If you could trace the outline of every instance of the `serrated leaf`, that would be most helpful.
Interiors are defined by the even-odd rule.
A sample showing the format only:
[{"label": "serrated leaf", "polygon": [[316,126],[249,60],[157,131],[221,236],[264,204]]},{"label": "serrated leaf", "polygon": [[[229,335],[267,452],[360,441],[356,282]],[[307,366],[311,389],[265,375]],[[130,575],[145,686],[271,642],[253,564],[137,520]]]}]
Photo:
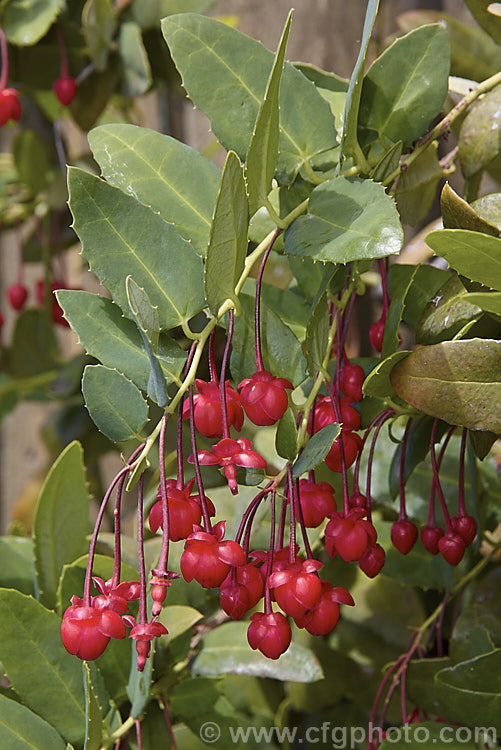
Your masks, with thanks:
[{"label": "serrated leaf", "polygon": [[311,194],[307,215],[297,218],[285,233],[285,248],[288,253],[325,262],[344,263],[349,261],[385,257],[399,252],[403,241],[402,229],[394,203],[380,184],[357,178],[340,177],[320,184]]},{"label": "serrated leaf", "polygon": [[130,275],[145,289],[152,304],[157,307],[161,329],[167,329],[184,324],[204,306],[202,287],[203,268],[202,262],[189,243],[182,239],[173,226],[132,197],[83,170],[69,168],[69,179],[70,207],[74,217],[74,228],[83,244],[82,253],[102,283],[110,292],[126,316],[130,316],[124,278]]},{"label": "serrated leaf", "polygon": [[328,302],[327,301],[327,294],[323,293],[319,297],[314,305],[308,322],[306,331],[305,348],[309,373],[313,376],[323,365],[323,361],[326,355],[326,351],[328,340],[328,335],[330,326]]},{"label": "serrated leaf", "polygon": [[[277,377],[283,377],[289,380],[294,386],[300,383],[306,378],[306,362],[300,343],[294,334],[266,304],[261,299],[261,337],[262,351],[265,368]],[[255,372],[255,365],[254,342],[255,338],[254,319],[254,299],[246,294],[240,294],[239,299],[242,309],[242,314],[236,317],[230,366],[233,377],[237,383],[244,379],[251,372]]]},{"label": "serrated leaf", "polygon": [[358,140],[358,129],[359,113],[365,65],[370,40],[379,5],[379,0],[368,0],[359,53],[351,76],[346,99],[343,130],[341,140],[341,151],[340,164],[346,156],[353,158],[356,163],[365,161]]},{"label": "serrated leaf", "polygon": [[64,6],[64,0],[11,0],[2,8],[2,26],[8,42],[21,46],[34,45],[44,36],[55,21]]},{"label": "serrated leaf", "polygon": [[434,117],[439,113],[448,90],[449,60],[449,48],[446,30],[439,24],[421,27],[398,39],[374,61],[364,78],[360,105],[359,126],[376,132],[382,137],[394,142],[402,140],[405,148],[423,134]]},{"label": "serrated leaf", "polygon": [[432,143],[408,168],[405,172],[400,174],[395,192],[395,197],[402,222],[415,225],[424,220],[431,208],[440,181],[443,177],[443,170],[438,160],[437,154],[438,144]]},{"label": "serrated leaf", "polygon": [[205,255],[207,247],[211,222],[220,179],[220,171],[207,159],[195,150],[171,137],[137,126],[126,124],[107,124],[95,128],[89,135],[89,144],[106,180],[130,194],[159,214],[166,221],[173,223],[180,235],[191,242],[198,254]]},{"label": "serrated leaf", "polygon": [[324,459],[335,441],[341,432],[341,425],[334,423],[322,428],[311,437],[306,446],[293,465],[292,470],[292,474],[294,478],[298,478],[304,473],[316,468]]},{"label": "serrated leaf", "polygon": [[120,442],[139,436],[140,431],[147,421],[148,415],[148,406],[137,387],[123,375],[117,371],[100,365],[86,367],[82,379],[82,390],[86,406],[92,419],[100,431],[113,442]]},{"label": "serrated leaf", "polygon": [[75,440],[64,449],[51,468],[44,482],[36,505],[33,526],[33,537],[36,577],[41,602],[50,609],[56,606],[56,594],[60,576],[64,566],[70,563],[84,551],[89,519],[89,500],[82,446]]},{"label": "serrated leaf", "polygon": [[84,661],[82,664],[82,672],[84,685],[85,707],[85,737],[84,750],[99,750],[103,733],[103,719],[100,707],[92,681],[88,663]]},{"label": "serrated leaf", "polygon": [[297,437],[296,420],[292,409],[289,406],[278,423],[275,439],[275,444],[278,455],[287,460],[293,461],[297,453]]},{"label": "serrated leaf", "polygon": [[[123,317],[120,308],[107,298],[81,290],[59,290],[56,296],[64,311],[65,318],[78,336],[81,344],[90,355],[96,357],[105,366],[119,371],[138,386],[143,392],[147,390],[150,371],[150,362],[138,329],[132,321]],[[159,342],[157,357],[161,365],[163,375],[167,383],[177,382],[186,358],[186,353],[169,336],[161,335]]]},{"label": "serrated leaf", "polygon": [[290,11],[282,33],[266,88],[264,98],[259,110],[246,157],[246,176],[249,199],[249,205],[251,216],[264,203],[271,189],[279,153],[279,102],[280,86],[287,44],[290,32],[293,11]]},{"label": "serrated leaf", "polygon": [[500,233],[498,227],[486,220],[469,204],[464,200],[446,183],[441,191],[440,202],[444,228],[459,229],[464,229],[481,232],[495,236],[499,236]]},{"label": "serrated leaf", "polygon": [[[182,76],[184,86],[194,104],[209,117],[214,134],[228,150],[234,149],[243,161],[249,146],[250,138],[263,97],[274,56],[258,42],[220,22],[200,15],[183,13],[168,17],[162,21],[162,30],[175,63]],[[314,85],[290,64],[286,64],[282,77],[280,96],[280,130],[278,176],[280,181],[291,182],[303,163],[310,160],[312,156],[336,145],[336,134],[329,106],[315,89]],[[213,84],[214,80],[219,81],[216,88]]]},{"label": "serrated leaf", "polygon": [[146,50],[144,46],[140,28],[136,23],[128,21],[121,24],[118,42],[118,51],[121,59],[123,71],[122,76],[122,89],[125,96],[133,98],[145,93],[150,86],[152,81],[150,64]]},{"label": "serrated leaf", "polygon": [[322,678],[323,674],[319,662],[311,650],[292,643],[286,653],[281,656],[279,660],[271,661],[258,652],[251,649],[247,641],[246,634],[248,623],[242,622],[224,623],[204,636],[202,649],[193,662],[192,671],[197,676],[212,676],[224,674],[243,674],[261,677],[270,677],[284,681],[313,682]]},{"label": "serrated leaf", "polygon": [[16,701],[11,700],[0,694],[0,733],[4,747],[10,750],[51,750],[64,750],[67,746],[57,731],[35,713]]},{"label": "serrated leaf", "polygon": [[221,179],[221,183],[217,199],[211,227],[204,274],[205,294],[209,308],[215,316],[221,306],[228,298],[236,302],[235,287],[243,270],[247,251],[248,205],[243,169],[236,154],[230,150],[227,156]]},{"label": "serrated leaf", "polygon": [[498,406],[501,401],[501,342],[481,339],[448,341],[416,350],[395,366],[391,373],[391,384],[400,397],[421,411],[449,423],[473,429],[501,433],[501,419]]},{"label": "serrated leaf", "polygon": [[501,125],[501,86],[498,85],[471,105],[462,123],[459,135],[459,156],[462,172],[467,179],[486,167],[499,153],[501,149],[499,132]]},{"label": "serrated leaf", "polygon": [[83,685],[80,661],[66,651],[61,640],[60,631],[61,620],[56,614],[46,609],[33,599],[11,589],[0,589],[0,596],[0,660],[15,691],[26,705],[54,727],[65,740],[79,745],[84,741],[85,721]]},{"label": "serrated leaf", "polygon": [[431,232],[426,236],[425,241],[433,250],[438,255],[445,258],[449,264],[453,268],[460,274],[474,281],[478,281],[490,288],[501,290],[501,238],[495,237],[474,231],[459,229],[444,229]]}]

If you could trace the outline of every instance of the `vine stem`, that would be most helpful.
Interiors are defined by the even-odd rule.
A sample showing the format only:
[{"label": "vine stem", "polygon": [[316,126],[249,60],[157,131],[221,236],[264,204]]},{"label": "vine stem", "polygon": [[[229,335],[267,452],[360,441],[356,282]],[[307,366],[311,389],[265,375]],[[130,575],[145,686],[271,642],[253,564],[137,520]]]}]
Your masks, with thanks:
[{"label": "vine stem", "polygon": [[[159,438],[159,463],[160,489],[162,505],[162,528],[163,528],[161,552],[157,568],[160,573],[166,573],[168,560],[169,548],[169,514],[168,499],[166,485],[165,462],[165,433],[168,419],[170,415],[164,414],[161,421],[161,428]],[[182,417],[179,412],[178,430]]]},{"label": "vine stem", "polygon": [[282,230],[277,228],[263,256],[256,281],[255,312],[255,348],[256,368],[258,372],[264,371],[264,367],[262,355],[260,323],[261,297],[261,291],[262,281],[266,264],[274,244]]},{"label": "vine stem", "polygon": [[501,71],[480,83],[476,88],[461,99],[437,125],[427,134],[419,140],[414,150],[402,159],[399,166],[381,183],[386,187],[390,186],[400,173],[410,166],[434,140],[445,134],[450,128],[453,122],[461,115],[464,110],[483,94],[491,90],[501,83]]},{"label": "vine stem", "polygon": [[62,33],[60,27],[56,23],[56,31],[61,61],[60,74],[62,78],[68,77],[68,60],[66,47]]}]

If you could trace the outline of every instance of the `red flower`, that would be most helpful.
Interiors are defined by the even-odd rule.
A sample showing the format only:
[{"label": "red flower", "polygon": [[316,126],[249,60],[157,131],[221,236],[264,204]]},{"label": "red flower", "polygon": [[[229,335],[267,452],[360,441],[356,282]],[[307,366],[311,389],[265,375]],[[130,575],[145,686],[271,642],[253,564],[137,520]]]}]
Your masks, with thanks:
[{"label": "red flower", "polygon": [[316,560],[309,559],[302,562],[298,560],[284,569],[272,573],[268,580],[268,585],[273,591],[275,599],[282,610],[287,614],[295,618],[303,615],[318,604],[322,592],[321,583],[316,572],[324,564]]},{"label": "red flower", "polygon": [[351,509],[345,518],[343,512],[333,514],[325,530],[325,541],[328,554],[334,558],[337,552],[346,561],[352,561],[359,560],[364,554],[368,547],[376,543],[377,535],[374,526],[368,521],[363,519],[366,510],[360,509]]},{"label": "red flower", "polygon": [[151,642],[153,638],[168,634],[167,630],[161,623],[152,621],[147,623],[134,625],[130,632],[129,637],[136,640],[136,650],[138,655],[137,662],[137,669],[142,672],[150,652]]},{"label": "red flower", "polygon": [[0,126],[5,125],[10,119],[17,121],[20,119],[21,113],[21,106],[18,98],[19,94],[17,90],[11,88],[0,91]]},{"label": "red flower", "polygon": [[[198,494],[190,494],[195,480],[193,479],[188,482],[184,489],[180,490],[176,488],[176,480],[170,479],[166,481],[166,487],[169,515],[169,540],[174,541],[185,539],[192,533],[194,525],[200,524],[201,516],[200,498]],[[159,528],[163,528],[163,515],[160,488],[157,493],[158,502],[154,504],[150,511],[149,520],[151,530],[154,534]],[[215,509],[209,498],[205,497],[211,518],[215,515]]]},{"label": "red flower", "polygon": [[[336,501],[334,495],[334,490],[330,484],[326,482],[315,483],[305,479],[299,480],[299,497],[305,526],[309,528],[314,528],[319,526],[325,518],[333,513],[337,511]],[[296,513],[297,511],[297,502],[296,504]]]},{"label": "red flower", "polygon": [[241,566],[246,564],[246,556],[241,546],[234,541],[230,540],[222,541],[225,530],[225,521],[221,521],[213,527],[212,532],[207,532],[200,529],[191,534],[186,541],[184,550],[180,560],[181,571],[186,581],[196,580],[205,588],[219,587],[230,571],[231,566]]},{"label": "red flower", "polygon": [[102,654],[111,638],[123,639],[126,634],[125,625],[119,614],[112,609],[73,604],[65,611],[61,625],[61,635],[64,645],[68,652],[85,660],[94,660]]},{"label": "red flower", "polygon": [[69,106],[73,100],[77,92],[77,85],[74,78],[69,76],[62,76],[53,83],[53,88],[57,98],[63,106]]},{"label": "red flower", "polygon": [[[266,468],[266,460],[256,452],[252,450],[252,443],[247,439],[241,438],[236,440],[229,438],[225,438],[213,445],[211,451],[205,450],[198,451],[198,459],[200,464],[205,465],[221,465],[224,469],[224,473],[231,491],[234,494],[238,494],[238,489],[236,479],[236,466],[251,468]],[[193,464],[193,454],[187,460]]]},{"label": "red flower", "polygon": [[[195,380],[198,393],[194,395],[194,420],[197,430],[207,438],[220,438],[223,434],[223,428],[220,395],[220,384],[214,381],[206,382],[200,379]],[[244,416],[238,392],[229,385],[229,380],[225,382],[226,397],[226,406],[229,425],[240,431],[242,427]],[[188,419],[190,407],[189,400],[185,400],[183,407],[183,418]]]},{"label": "red flower", "polygon": [[240,397],[246,414],[253,423],[260,426],[269,426],[275,424],[282,416],[288,407],[288,400],[287,389],[292,389],[293,385],[284,378],[277,378],[267,371],[262,370],[255,373],[249,378],[243,380],[238,386],[241,390]]},{"label": "red flower", "polygon": [[305,628],[311,635],[325,635],[332,631],[338,621],[340,614],[339,603],[346,604],[354,607],[354,601],[350,593],[344,587],[338,587],[334,588],[331,583],[321,580],[321,596],[315,607],[300,617],[295,619],[296,625],[301,628]]},{"label": "red flower", "polygon": [[286,651],[290,644],[291,638],[291,629],[287,619],[282,613],[277,612],[268,614],[260,613],[254,613],[251,617],[251,621],[247,633],[248,642],[252,649],[261,651],[266,656],[271,659],[277,659]]},{"label": "red flower", "polygon": [[248,563],[231,571],[220,585],[220,600],[222,608],[232,619],[239,620],[246,612],[254,607],[262,597],[264,589],[264,581],[261,569],[257,568],[255,563]]}]

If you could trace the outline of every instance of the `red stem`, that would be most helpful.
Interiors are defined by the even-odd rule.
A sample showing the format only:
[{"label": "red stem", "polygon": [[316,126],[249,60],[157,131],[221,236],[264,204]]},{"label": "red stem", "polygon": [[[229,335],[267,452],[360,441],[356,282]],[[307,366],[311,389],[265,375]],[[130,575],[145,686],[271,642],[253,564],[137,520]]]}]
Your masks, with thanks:
[{"label": "red stem", "polygon": [[56,25],[56,31],[60,53],[61,62],[60,73],[60,77],[68,77],[68,61],[66,47],[62,33],[58,25]]},{"label": "red stem", "polygon": [[[160,575],[167,572],[168,557],[169,551],[169,512],[168,499],[166,485],[165,462],[165,433],[169,414],[164,414],[162,421],[159,437],[159,462],[160,488],[162,507],[162,544],[160,556],[157,569]],[[181,410],[179,410],[178,419],[178,428],[181,421]]]},{"label": "red stem", "polygon": [[[146,576],[145,572],[143,516],[144,480],[145,473],[143,472],[140,477],[138,491],[138,510],[137,514],[138,524],[137,534],[138,548],[138,554],[140,581],[139,623],[144,625],[147,621],[146,592]],[[165,538],[165,529],[164,536]]]},{"label": "red stem", "polygon": [[306,528],[300,499],[299,484],[299,479],[296,479],[293,484],[293,501],[297,509],[298,513],[297,513],[300,526],[305,549],[307,557],[307,559],[313,559],[312,551],[310,546]]},{"label": "red stem", "polygon": [[271,598],[271,593],[268,584],[268,580],[271,574],[273,567],[273,561],[275,549],[275,508],[276,490],[272,490],[271,495],[271,525],[269,549],[267,562],[266,566],[265,577],[264,612],[266,614],[270,614],[272,611]]},{"label": "red stem", "polygon": [[438,470],[435,451],[435,436],[438,420],[435,419],[432,428],[430,442],[430,453],[432,465],[434,485],[438,494],[445,522],[445,535],[447,536],[453,533],[450,517],[443,492],[441,486],[438,474]]},{"label": "red stem", "polygon": [[262,355],[260,326],[261,292],[262,280],[266,263],[275,242],[282,230],[277,228],[263,256],[256,281],[255,306],[255,349],[256,367],[257,371],[263,371],[264,367]]},{"label": "red stem", "polygon": [[204,530],[210,533],[212,531],[212,527],[205,497],[203,483],[198,458],[194,420],[193,386],[189,386],[190,420],[190,430],[194,467],[195,474],[204,523]]},{"label": "red stem", "polygon": [[461,440],[459,464],[458,495],[458,515],[461,517],[466,515],[465,498],[465,484],[464,477],[465,461],[466,445],[467,431],[465,427],[462,432]]},{"label": "red stem", "polygon": [[2,91],[6,88],[8,80],[9,70],[8,47],[6,37],[2,27],[0,27],[0,48],[1,54],[2,70],[0,78],[0,91]]},{"label": "red stem", "polygon": [[412,418],[410,418],[407,423],[401,443],[400,469],[399,476],[399,485],[400,507],[398,521],[407,521],[405,502],[405,464],[408,436],[412,422]]},{"label": "red stem", "polygon": [[[430,489],[429,506],[428,510],[427,525],[429,527],[436,527],[435,512],[435,493],[436,487],[434,478],[433,478]],[[449,430],[443,443],[437,460],[437,470],[439,470],[448,444],[456,427],[452,426]]]},{"label": "red stem", "polygon": [[289,549],[289,561],[292,566],[296,559],[296,524],[295,513],[294,494],[293,490],[294,482],[292,475],[292,470],[291,465],[289,462],[287,466],[288,487],[287,489],[289,502],[290,524]]},{"label": "red stem", "polygon": [[230,309],[229,316],[228,333],[221,366],[220,389],[220,399],[222,416],[223,438],[229,438],[230,436],[227,408],[226,393],[226,386],[225,379],[227,366],[233,333],[234,325],[234,311]]},{"label": "red stem", "polygon": [[379,259],[378,263],[380,271],[382,287],[383,303],[383,310],[381,318],[384,322],[386,319],[389,306],[389,299],[387,279],[388,267],[388,263],[387,259]]}]

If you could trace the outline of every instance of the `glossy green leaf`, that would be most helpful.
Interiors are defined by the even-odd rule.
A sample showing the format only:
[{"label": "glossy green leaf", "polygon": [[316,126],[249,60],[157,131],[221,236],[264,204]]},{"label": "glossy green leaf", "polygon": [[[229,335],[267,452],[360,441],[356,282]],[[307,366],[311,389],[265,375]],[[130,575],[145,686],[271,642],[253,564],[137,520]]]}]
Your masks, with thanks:
[{"label": "glossy green leaf", "polygon": [[365,396],[381,399],[385,400],[400,411],[409,411],[408,405],[397,396],[391,381],[390,376],[393,369],[398,362],[405,359],[410,352],[405,350],[401,350],[393,353],[387,358],[383,360],[367,375],[363,384],[363,392]]},{"label": "glossy green leaf", "polygon": [[437,143],[432,143],[408,168],[405,172],[401,173],[396,187],[395,196],[399,213],[403,223],[415,225],[424,220],[431,208],[440,181],[443,177],[443,170],[438,161],[437,152],[438,147]]},{"label": "glossy green leaf", "polygon": [[470,177],[486,167],[499,153],[501,149],[500,131],[501,125],[501,86],[498,85],[471,105],[462,123],[459,135],[459,157],[463,174],[466,178]]},{"label": "glossy green leaf", "polygon": [[142,40],[141,30],[137,24],[129,21],[121,24],[118,42],[118,49],[122,64],[123,71],[122,76],[122,89],[124,95],[133,98],[145,93],[151,85],[151,71],[148,56]]},{"label": "glossy green leaf", "polygon": [[84,686],[85,706],[85,737],[84,750],[100,750],[103,733],[103,722],[102,711],[93,685],[89,666],[87,662],[82,662],[82,669]]},{"label": "glossy green leaf", "polygon": [[501,418],[498,407],[501,400],[501,342],[481,339],[447,341],[414,351],[395,366],[391,373],[392,386],[400,397],[422,412],[441,419],[448,423],[479,430],[486,430],[501,434]]},{"label": "glossy green leaf", "polygon": [[0,733],[4,747],[10,750],[51,750],[65,750],[66,744],[56,730],[35,713],[16,701],[7,698],[0,694]]},{"label": "glossy green leaf", "polygon": [[81,744],[84,738],[85,724],[84,699],[81,662],[65,650],[60,637],[60,618],[33,599],[11,589],[1,589],[0,594],[0,628],[2,635],[0,642],[0,660],[13,687],[25,705],[34,711],[43,719],[47,721],[69,742]]},{"label": "glossy green leaf", "polygon": [[9,43],[21,46],[34,45],[44,36],[55,21],[64,6],[64,0],[11,0],[2,7],[2,27]]},{"label": "glossy green leaf", "polygon": [[36,577],[41,603],[53,609],[56,603],[56,594],[60,576],[64,566],[70,563],[84,552],[89,520],[89,501],[82,447],[79,442],[75,441],[64,449],[51,468],[43,484],[36,506],[33,524],[33,537]]},{"label": "glossy green leaf", "polygon": [[325,270],[325,266],[314,262],[311,258],[295,256],[291,255],[288,259],[289,265],[296,280],[299,289],[305,298],[309,301],[314,299],[323,280]]},{"label": "glossy green leaf", "polygon": [[123,375],[117,371],[100,365],[86,367],[82,379],[82,390],[86,406],[92,419],[100,431],[113,442],[121,442],[138,436],[148,417],[148,406],[137,387]]},{"label": "glossy green leaf", "polygon": [[33,560],[33,544],[31,539],[14,536],[4,536],[0,538],[0,587],[5,588],[14,588],[26,594],[32,594],[34,587],[34,580],[35,572]]},{"label": "glossy green leaf", "polygon": [[328,303],[326,293],[322,293],[318,298],[316,302],[313,306],[306,330],[305,348],[309,373],[314,376],[322,367],[326,354],[330,324]]},{"label": "glossy green leaf", "polygon": [[445,339],[450,339],[457,335],[468,321],[476,319],[481,315],[481,310],[467,299],[466,290],[458,277],[454,274],[448,280],[436,293],[433,298],[424,309],[422,318],[416,330],[416,339],[419,344],[433,344]]},{"label": "glossy green leaf", "polygon": [[[171,16],[162,21],[162,30],[177,68],[181,74],[184,86],[194,104],[209,117],[214,134],[226,148],[235,150],[241,159],[245,159],[256,118],[263,99],[274,56],[258,42],[215,20],[200,15],[184,13]],[[314,85],[290,64],[286,64],[282,77],[280,93],[280,132],[278,170],[280,181],[291,182],[303,164],[316,154],[336,145],[336,135],[329,106],[315,89]],[[218,83],[216,88],[213,84],[215,79]]]},{"label": "glossy green leaf", "polygon": [[149,397],[161,407],[167,404],[166,383],[159,361],[156,355],[158,349],[159,329],[158,309],[152,305],[144,289],[135,283],[130,275],[126,280],[126,288],[129,307],[140,334],[150,365],[150,370],[147,389]]},{"label": "glossy green leaf", "polygon": [[[56,296],[64,311],[65,317],[77,335],[80,343],[89,354],[95,357],[107,367],[118,370],[138,386],[141,390],[146,391],[150,372],[150,363],[137,327],[132,321],[123,317],[120,308],[107,298],[81,290],[59,290]],[[178,382],[187,354],[167,335],[160,336],[157,356],[166,382]]]},{"label": "glossy green leaf", "polygon": [[501,239],[478,232],[460,229],[445,229],[432,232],[426,236],[426,242],[436,254],[445,258],[449,264],[453,268],[460,274],[472,280],[477,281],[491,288],[501,290]]},{"label": "glossy green leaf", "polygon": [[494,292],[490,293],[469,293],[464,295],[463,298],[464,302],[480,308],[485,311],[497,315],[501,315],[501,292]]},{"label": "glossy green leaf", "polygon": [[34,309],[25,309],[17,317],[10,352],[10,364],[13,374],[22,377],[30,377],[53,370],[56,366],[55,356],[57,351],[53,324],[46,317],[43,311]]},{"label": "glossy green leaf", "polygon": [[307,62],[294,62],[294,67],[301,71],[303,74],[319,88],[326,89],[332,92],[339,92],[346,93],[349,85],[349,80],[329,71],[326,71],[311,63]]},{"label": "glossy green leaf", "polygon": [[464,0],[473,16],[480,26],[499,44],[501,44],[501,19],[499,13],[491,6],[496,5],[490,0]]},{"label": "glossy green leaf", "polygon": [[166,221],[173,223],[180,235],[191,242],[199,255],[205,255],[220,176],[219,170],[197,151],[171,137],[137,126],[126,124],[106,124],[94,129],[89,135],[89,141],[94,157],[100,166],[104,177],[111,184],[129,193],[158,213]]},{"label": "glossy green leaf", "polygon": [[131,640],[131,664],[129,680],[127,687],[127,694],[131,705],[130,714],[133,718],[137,719],[141,716],[150,697],[150,689],[152,677],[154,649],[155,649],[154,641],[151,641],[150,652],[142,672],[137,671],[137,657],[136,644],[135,640]]},{"label": "glossy green leaf", "polygon": [[357,178],[348,178],[340,177],[326,182],[315,188],[311,196],[308,209],[308,214],[295,220],[285,233],[285,248],[288,253],[326,262],[343,263],[355,260],[378,258],[399,253],[403,239],[402,229],[394,203],[380,184]]},{"label": "glossy green leaf", "polygon": [[381,356],[384,359],[397,350],[400,344],[399,329],[403,316],[408,297],[412,288],[413,281],[418,267],[416,266],[414,271],[408,279],[401,278],[395,279],[391,285],[390,303],[386,318],[382,345]]},{"label": "glossy green leaf", "polygon": [[82,130],[89,131],[96,123],[103,112],[119,84],[120,74],[119,65],[115,64],[105,67],[103,71],[95,69],[90,72],[78,86],[78,92],[71,106],[71,113],[73,118]]},{"label": "glossy green leaf", "polygon": [[168,605],[163,607],[158,620],[168,629],[169,633],[168,637],[169,641],[181,635],[189,630],[204,617],[197,609],[192,607],[183,605]]},{"label": "glossy green leaf", "polygon": [[473,603],[462,611],[458,618],[453,631],[450,643],[450,655],[454,662],[466,661],[494,650],[495,645],[489,633],[489,629],[495,633],[495,637],[499,637],[499,623],[487,607]]},{"label": "glossy green leaf", "polygon": [[[261,298],[264,302],[296,335],[300,340],[304,339],[307,325],[310,315],[311,301],[305,299],[295,286],[286,290],[272,284],[262,283],[261,288]],[[243,287],[243,292],[250,295],[255,295],[256,284],[254,278],[247,278]],[[274,269],[270,269],[272,274]]]},{"label": "glossy green leaf", "polygon": [[82,11],[82,28],[87,44],[89,53],[97,70],[102,71],[106,66],[111,44],[117,24],[117,12],[113,5],[112,0],[86,0],[85,4]]},{"label": "glossy green leaf", "polygon": [[381,158],[371,174],[371,178],[376,182],[384,182],[389,175],[393,173],[398,168],[403,145],[402,141],[397,141]]},{"label": "glossy green leaf", "polygon": [[472,203],[472,206],[477,213],[484,219],[491,224],[497,227],[501,232],[501,193],[490,193],[479,198]]},{"label": "glossy green leaf", "polygon": [[293,410],[289,407],[282,416],[278,424],[275,439],[275,444],[278,455],[287,460],[293,461],[297,453],[297,436],[296,421]]},{"label": "glossy green leaf", "polygon": [[[306,378],[306,362],[300,342],[292,332],[270,308],[261,299],[261,338],[263,359],[265,368],[277,377],[284,377],[296,386]],[[239,297],[242,308],[242,314],[236,317],[230,366],[234,380],[238,383],[255,370],[254,335],[254,299],[248,295],[242,293]]]},{"label": "glossy green leaf", "polygon": [[33,130],[25,129],[15,139],[13,145],[13,154],[20,181],[26,184],[35,195],[47,186],[49,166],[50,166],[48,149],[39,134]]},{"label": "glossy green leaf", "polygon": [[439,112],[447,93],[449,69],[449,49],[447,34],[440,24],[419,28],[398,39],[376,59],[369,69],[364,79],[360,104],[359,126],[374,131],[393,142],[402,140],[405,148],[424,133],[431,121]]},{"label": "glossy green leaf", "polygon": [[501,64],[501,51],[499,47],[486,32],[474,25],[461,21],[449,14],[431,10],[408,11],[398,17],[399,28],[405,32],[420,27],[424,24],[439,23],[444,27],[448,35],[451,53],[451,75],[481,81],[498,72]]},{"label": "glossy green leaf", "polygon": [[246,635],[248,622],[230,622],[211,631],[204,636],[202,649],[195,659],[192,666],[193,673],[198,676],[212,676],[224,674],[244,674],[259,677],[270,677],[284,681],[313,682],[322,678],[322,672],[319,662],[311,650],[292,643],[287,652],[276,661],[269,660],[260,653],[252,650],[248,644]]},{"label": "glossy green leaf", "polygon": [[243,270],[247,251],[248,204],[243,170],[238,157],[234,152],[230,151],[227,156],[221,179],[221,183],[212,222],[204,274],[205,294],[208,305],[213,314],[217,315],[220,306],[228,299],[236,301],[235,288]]},{"label": "glossy green leaf", "polygon": [[451,725],[447,722],[441,720],[436,722],[429,721],[412,724],[407,724],[403,727],[392,726],[388,728],[383,741],[379,746],[381,750],[389,750],[393,747],[397,747],[401,743],[409,750],[434,750],[438,747],[447,745],[450,750],[475,750],[478,746],[474,740],[474,734],[465,734],[465,730]]},{"label": "glossy green leaf", "polygon": [[306,446],[295,462],[292,468],[292,473],[294,478],[298,478],[304,473],[316,468],[324,459],[341,431],[341,427],[338,423],[333,423],[322,428],[311,437]]},{"label": "glossy green leaf", "polygon": [[279,154],[279,106],[280,84],[284,65],[285,53],[290,31],[292,19],[292,11],[290,11],[283,31],[266,87],[264,98],[259,110],[246,157],[246,177],[250,211],[253,215],[257,209],[264,204],[271,189]]},{"label": "glossy green leaf", "polygon": [[459,229],[464,229],[481,232],[495,236],[499,236],[500,233],[498,227],[488,221],[484,218],[469,204],[464,200],[446,183],[442,190],[440,198],[442,216],[444,228]]},{"label": "glossy green leaf", "polygon": [[341,138],[341,152],[340,163],[347,157],[352,157],[356,163],[365,162],[358,140],[358,130],[359,114],[365,67],[369,44],[379,5],[379,0],[368,0],[359,53],[351,76],[346,99],[343,130]]},{"label": "glossy green leaf", "polygon": [[399,263],[391,265],[389,273],[389,292],[391,300],[394,287],[400,287],[406,285],[407,280],[412,278],[411,286],[406,296],[402,319],[415,331],[422,317],[425,307],[451,276],[451,272],[428,265],[408,265]]},{"label": "glossy green leaf", "polygon": [[202,677],[197,677],[183,681],[173,686],[169,697],[171,708],[174,714],[182,720],[211,710],[218,699],[220,694],[216,686],[218,684],[213,679]]},{"label": "glossy green leaf", "polygon": [[204,306],[202,291],[202,262],[188,242],[182,239],[173,226],[135,199],[92,175],[76,168],[69,168],[70,207],[74,216],[74,228],[83,244],[83,255],[89,263],[91,269],[110,292],[125,314],[130,315],[124,279],[130,274],[139,285],[145,289],[152,304],[158,308],[161,329],[168,329],[186,322]]}]

